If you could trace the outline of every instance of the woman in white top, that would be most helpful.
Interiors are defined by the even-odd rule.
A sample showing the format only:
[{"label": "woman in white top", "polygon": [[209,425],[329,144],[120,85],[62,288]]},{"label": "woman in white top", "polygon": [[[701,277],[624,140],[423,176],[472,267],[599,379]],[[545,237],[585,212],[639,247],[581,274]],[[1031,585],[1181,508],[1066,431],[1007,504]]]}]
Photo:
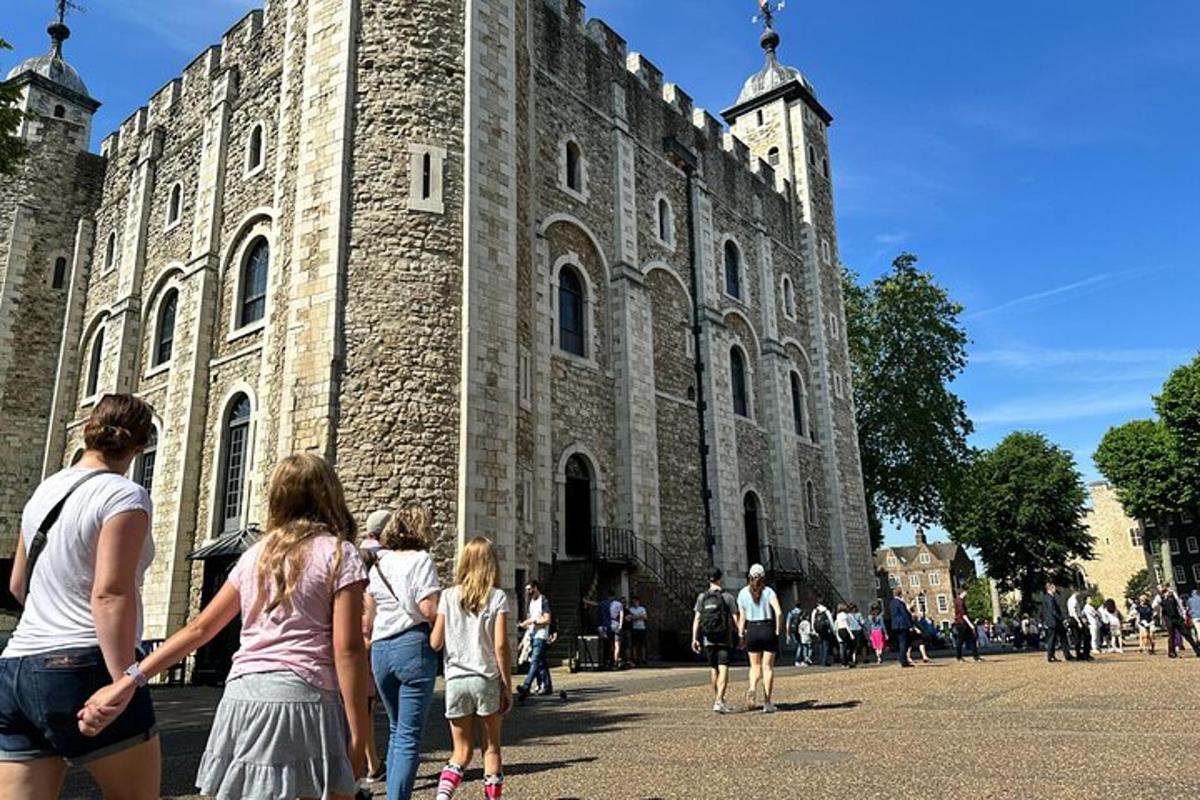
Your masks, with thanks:
[{"label": "woman in white top", "polygon": [[777,710],[772,701],[774,676],[773,671],[783,617],[780,605],[773,589],[765,584],[765,569],[759,564],[753,564],[749,572],[749,584],[741,590],[737,598],[738,612],[737,624],[740,637],[744,643],[750,659],[750,686],[747,691],[747,706],[752,709],[756,702],[758,685],[761,680],[764,692],[763,713],[772,713]]},{"label": "woman in white top", "polygon": [[[59,793],[69,764],[85,766],[106,796],[145,800],[159,797],[161,762],[152,701],[139,671],[136,648],[142,632],[142,579],[155,554],[150,532],[151,503],[146,489],[123,477],[153,432],[152,408],[141,399],[127,395],[105,395],[95,406],[84,429],[85,452],[78,462],[41,482],[25,507],[10,585],[11,593],[24,604],[24,612],[0,660],[0,796],[15,798],[55,797]],[[87,738],[79,731],[76,714],[95,691],[130,673],[140,685],[126,709],[99,735]],[[26,573],[31,561],[36,566],[27,587]]]},{"label": "woman in white top", "polygon": [[857,621],[846,604],[838,604],[835,622],[835,627],[840,647],[841,660],[844,668],[851,668],[856,666],[855,652],[856,648],[856,639],[855,628]]},{"label": "woman in white top", "polygon": [[430,636],[438,605],[440,590],[436,568],[428,552],[432,539],[429,512],[421,506],[410,506],[394,513],[380,536],[381,549],[375,566],[370,570],[365,607],[371,630],[371,661],[379,695],[388,713],[390,735],[386,761],[387,800],[407,800],[411,797],[420,760],[420,744],[436,678],[437,655],[430,645]]}]

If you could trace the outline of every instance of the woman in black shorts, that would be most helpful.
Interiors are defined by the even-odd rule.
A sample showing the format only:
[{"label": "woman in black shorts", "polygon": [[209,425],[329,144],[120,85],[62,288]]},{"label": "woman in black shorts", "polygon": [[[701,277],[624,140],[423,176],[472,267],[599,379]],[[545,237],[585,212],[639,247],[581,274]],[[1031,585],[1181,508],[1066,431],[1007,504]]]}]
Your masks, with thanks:
[{"label": "woman in black shorts", "polygon": [[764,696],[763,713],[774,713],[776,708],[772,701],[775,659],[781,634],[782,614],[780,605],[773,589],[765,585],[765,570],[759,563],[750,567],[748,585],[742,589],[738,596],[738,630],[748,652],[750,661],[750,686],[747,692],[747,708],[753,708],[757,699],[757,688],[760,680],[763,686]]}]

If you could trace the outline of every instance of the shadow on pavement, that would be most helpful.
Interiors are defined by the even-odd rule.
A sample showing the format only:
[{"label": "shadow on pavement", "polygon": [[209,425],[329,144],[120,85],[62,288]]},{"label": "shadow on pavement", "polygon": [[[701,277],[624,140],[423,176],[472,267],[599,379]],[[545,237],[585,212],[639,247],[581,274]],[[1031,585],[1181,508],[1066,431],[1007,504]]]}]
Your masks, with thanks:
[{"label": "shadow on pavement", "polygon": [[778,703],[776,708],[780,711],[809,711],[838,710],[853,709],[862,706],[862,700],[852,700],[835,703],[822,703],[816,700],[805,700],[800,702],[788,703]]}]

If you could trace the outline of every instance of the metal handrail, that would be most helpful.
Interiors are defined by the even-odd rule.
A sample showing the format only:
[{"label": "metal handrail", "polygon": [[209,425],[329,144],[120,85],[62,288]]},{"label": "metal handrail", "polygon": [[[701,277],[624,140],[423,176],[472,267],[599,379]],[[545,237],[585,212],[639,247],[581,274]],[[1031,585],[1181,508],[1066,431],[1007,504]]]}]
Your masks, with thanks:
[{"label": "metal handrail", "polygon": [[834,583],[811,559],[794,548],[769,545],[766,549],[766,565],[768,572],[778,575],[786,575],[798,577],[801,582],[809,584],[815,590],[829,603],[840,603],[845,601]]},{"label": "metal handrail", "polygon": [[593,553],[596,558],[610,562],[641,566],[655,577],[671,598],[688,610],[692,608],[691,596],[696,583],[672,566],[659,548],[638,536],[630,529],[599,526],[593,528]]}]

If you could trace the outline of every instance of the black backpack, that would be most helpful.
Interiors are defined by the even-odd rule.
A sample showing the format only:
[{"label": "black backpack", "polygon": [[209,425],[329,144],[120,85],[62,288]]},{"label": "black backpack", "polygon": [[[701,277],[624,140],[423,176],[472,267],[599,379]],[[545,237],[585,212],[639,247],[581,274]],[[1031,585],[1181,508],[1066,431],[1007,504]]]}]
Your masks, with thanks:
[{"label": "black backpack", "polygon": [[827,611],[817,610],[814,627],[815,631],[819,636],[824,637],[828,636],[832,631]]},{"label": "black backpack", "polygon": [[729,615],[725,601],[723,592],[716,590],[710,590],[702,596],[700,604],[700,631],[710,643],[722,643],[728,641],[730,628],[729,621]]}]

